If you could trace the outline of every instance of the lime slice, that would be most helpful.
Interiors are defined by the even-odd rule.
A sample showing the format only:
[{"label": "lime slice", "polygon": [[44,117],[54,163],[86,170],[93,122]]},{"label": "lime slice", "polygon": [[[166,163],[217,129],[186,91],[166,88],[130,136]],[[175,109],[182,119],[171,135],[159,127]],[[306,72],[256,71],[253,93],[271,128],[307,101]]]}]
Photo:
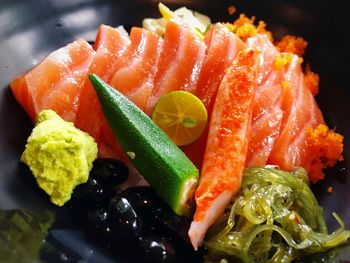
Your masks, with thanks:
[{"label": "lime slice", "polygon": [[207,123],[207,112],[205,107],[201,100],[191,93],[183,91],[174,91],[164,95],[160,98],[155,106],[152,119],[173,141],[176,145],[181,146],[187,145],[193,142],[200,137]]}]

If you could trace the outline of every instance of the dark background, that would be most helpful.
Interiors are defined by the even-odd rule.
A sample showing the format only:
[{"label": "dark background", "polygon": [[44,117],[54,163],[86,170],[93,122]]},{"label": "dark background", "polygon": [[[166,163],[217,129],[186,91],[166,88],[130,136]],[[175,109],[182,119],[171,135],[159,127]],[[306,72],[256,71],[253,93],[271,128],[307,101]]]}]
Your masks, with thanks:
[{"label": "dark background", "polygon": [[[32,68],[50,52],[80,37],[93,41],[99,24],[103,23],[114,26],[123,25],[128,29],[133,25],[140,25],[144,17],[158,17],[157,1],[133,0],[106,1],[90,0],[0,0],[0,209],[23,208],[38,214],[45,210],[54,208],[48,204],[47,200],[38,190],[34,183],[22,178],[18,169],[18,160],[32,126],[25,113],[16,102],[8,87],[9,82],[16,76]],[[348,167],[350,167],[350,101],[349,72],[350,68],[348,12],[346,1],[277,1],[265,0],[205,1],[175,0],[162,2],[174,9],[184,5],[190,8],[209,15],[213,21],[233,21],[242,12],[249,16],[255,15],[258,20],[264,20],[277,39],[286,34],[300,35],[309,42],[305,57],[305,63],[311,63],[311,69],[321,75],[320,92],[317,99],[328,124],[345,136],[345,161],[327,172],[327,180],[313,186],[319,201],[325,207],[326,219],[333,230],[337,225],[330,213],[335,210],[345,220],[346,226],[350,229],[350,188]],[[67,230],[60,240],[64,245],[77,239],[82,245],[72,248],[89,262],[103,262],[107,260],[97,248],[90,253],[91,244],[86,241],[81,241],[74,231]],[[335,253],[343,260],[350,258],[350,248],[343,248]],[[233,16],[228,16],[227,9],[232,4],[238,9]],[[325,190],[331,185],[335,191],[330,194]]]}]

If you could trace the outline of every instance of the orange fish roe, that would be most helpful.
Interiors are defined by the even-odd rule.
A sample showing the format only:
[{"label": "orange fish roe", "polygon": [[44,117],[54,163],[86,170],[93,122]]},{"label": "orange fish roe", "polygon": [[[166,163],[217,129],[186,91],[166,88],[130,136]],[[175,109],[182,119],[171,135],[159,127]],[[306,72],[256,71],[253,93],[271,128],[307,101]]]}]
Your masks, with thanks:
[{"label": "orange fish roe", "polygon": [[327,189],[327,191],[329,194],[333,193],[334,190],[333,187],[329,186]]},{"label": "orange fish roe", "polygon": [[228,10],[229,15],[233,15],[236,11],[236,8],[234,6],[230,6],[229,5]]},{"label": "orange fish roe", "polygon": [[290,82],[286,81],[282,81],[281,84],[282,88],[286,89],[290,87]]},{"label": "orange fish roe", "polygon": [[289,35],[285,35],[281,40],[276,43],[275,42],[275,46],[279,49],[280,52],[288,52],[301,56],[303,55],[308,43],[302,38]]},{"label": "orange fish roe", "polygon": [[254,25],[255,17],[253,16],[250,18],[246,17],[244,14],[240,14],[239,18],[232,24],[229,24],[233,26],[227,26],[228,29],[233,32],[238,36],[244,41],[245,41],[250,37],[254,36],[259,33],[262,34],[266,34],[272,42],[273,40],[272,33],[266,30],[266,24],[262,21],[258,21],[258,25]]},{"label": "orange fish roe", "polygon": [[278,55],[277,55],[273,65],[274,67],[274,69],[279,70],[283,68],[286,65],[290,63],[292,59],[292,55],[289,53],[282,53]]},{"label": "orange fish roe", "polygon": [[343,153],[343,136],[331,130],[324,124],[320,124],[314,129],[310,128],[306,130],[306,140],[309,147],[309,155],[311,159],[311,162],[306,162],[310,164],[310,167],[305,167],[309,173],[309,177],[312,182],[315,182],[324,178],[324,173],[323,175],[322,169],[334,166],[337,161],[343,160],[342,151]]},{"label": "orange fish roe", "polygon": [[317,95],[319,88],[319,76],[318,74],[311,71],[309,65],[307,65],[305,72],[304,79],[305,85],[311,92],[314,96]]},{"label": "orange fish roe", "polygon": [[232,32],[233,32],[237,29],[236,28],[232,23],[226,23],[224,24],[227,29]]}]

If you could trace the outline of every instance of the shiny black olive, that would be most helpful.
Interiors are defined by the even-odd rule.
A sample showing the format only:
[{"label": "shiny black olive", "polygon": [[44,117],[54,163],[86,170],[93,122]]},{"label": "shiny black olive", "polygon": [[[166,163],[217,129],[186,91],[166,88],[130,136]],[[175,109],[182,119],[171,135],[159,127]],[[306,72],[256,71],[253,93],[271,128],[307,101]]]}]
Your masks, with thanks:
[{"label": "shiny black olive", "polygon": [[166,209],[158,208],[157,208],[153,210],[153,218],[154,216],[153,222],[159,229],[160,232],[166,233],[180,239],[190,245],[190,241],[188,236],[188,232],[191,221],[184,217],[180,217],[174,214],[173,212]]},{"label": "shiny black olive", "polygon": [[108,210],[104,208],[99,208],[101,209],[93,209],[88,211],[87,214],[86,221],[87,219],[87,225],[92,231],[106,238],[111,236],[111,233],[109,221],[109,212]]},{"label": "shiny black olive", "polygon": [[126,190],[121,193],[120,196],[128,200],[128,201],[139,214],[142,215],[142,220],[148,225],[155,226],[157,230],[162,233],[165,233],[174,237],[182,240],[189,244],[188,234],[187,233],[190,225],[190,221],[186,218],[175,215],[169,206],[164,203],[154,191],[151,187],[134,187]]},{"label": "shiny black olive", "polygon": [[105,187],[99,183],[95,178],[89,177],[87,182],[78,186],[74,189],[71,202],[73,206],[88,207],[97,207],[108,203],[110,199],[114,193],[111,189]]},{"label": "shiny black olive", "polygon": [[145,186],[141,186],[143,187],[135,187],[129,188],[123,191],[120,195],[121,196],[125,198],[134,205],[137,210],[144,215],[151,216],[153,216],[153,213],[155,209],[159,208],[166,209],[164,210],[170,209],[160,198],[154,191],[151,187]]},{"label": "shiny black olive", "polygon": [[124,163],[118,160],[107,158],[99,158],[101,159],[96,159],[93,164],[93,167],[90,173],[90,176],[97,179],[98,181],[108,187],[113,187],[119,184],[125,182],[128,177],[129,173],[128,168]]},{"label": "shiny black olive", "polygon": [[138,239],[135,245],[135,251],[140,259],[142,259],[142,262],[152,262],[156,263],[161,262],[163,263],[168,262],[176,262],[177,258],[176,247],[174,247],[173,243],[171,238],[148,231],[144,231],[142,235]]},{"label": "shiny black olive", "polygon": [[127,240],[133,240],[140,235],[142,227],[142,222],[139,214],[135,210],[133,206],[128,199],[122,197],[122,196],[118,196],[112,199],[109,206],[110,218],[110,224],[112,232],[118,236],[116,237],[121,237]]}]

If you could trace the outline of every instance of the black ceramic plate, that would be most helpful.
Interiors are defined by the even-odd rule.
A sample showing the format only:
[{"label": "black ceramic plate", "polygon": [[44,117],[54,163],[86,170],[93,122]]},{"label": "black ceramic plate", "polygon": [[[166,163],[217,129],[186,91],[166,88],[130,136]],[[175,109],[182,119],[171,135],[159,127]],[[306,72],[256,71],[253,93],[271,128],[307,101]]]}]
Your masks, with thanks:
[{"label": "black ceramic plate", "polygon": [[[157,1],[151,0],[37,0],[0,0],[0,185],[0,208],[5,209],[21,208],[40,216],[43,212],[56,210],[39,190],[33,181],[22,175],[19,169],[19,158],[32,127],[28,117],[15,100],[8,85],[14,77],[30,69],[50,52],[80,37],[90,40],[94,40],[98,25],[102,23],[114,26],[123,25],[128,29],[133,25],[141,25],[142,18],[158,16]],[[346,7],[334,1],[274,1],[270,0],[242,1],[169,0],[164,3],[174,8],[184,5],[209,15],[215,21],[229,21],[234,19],[227,14],[228,6],[234,4],[237,8],[237,13],[243,12],[250,16],[254,15],[259,19],[264,20],[277,38],[287,33],[301,36],[310,42],[306,56],[306,62],[310,62],[313,70],[319,73],[321,77],[320,92],[317,99],[329,126],[334,127],[345,136],[345,161],[327,173],[327,179],[313,186],[318,199],[325,208],[326,219],[332,231],[337,225],[331,215],[331,211],[336,211],[345,220],[347,228],[350,228],[350,183],[347,177],[346,166],[350,166],[350,122],[349,53],[348,49],[350,45],[347,31]],[[48,262],[117,262],[116,257],[99,247],[98,242],[86,238],[77,225],[71,223],[64,210],[60,209],[57,213],[56,222],[50,232],[49,239],[56,253],[50,252]],[[346,246],[331,252],[331,262],[346,260],[350,259],[350,247]],[[326,190],[330,185],[335,191],[330,195]],[[30,258],[23,261],[30,262]]]}]

